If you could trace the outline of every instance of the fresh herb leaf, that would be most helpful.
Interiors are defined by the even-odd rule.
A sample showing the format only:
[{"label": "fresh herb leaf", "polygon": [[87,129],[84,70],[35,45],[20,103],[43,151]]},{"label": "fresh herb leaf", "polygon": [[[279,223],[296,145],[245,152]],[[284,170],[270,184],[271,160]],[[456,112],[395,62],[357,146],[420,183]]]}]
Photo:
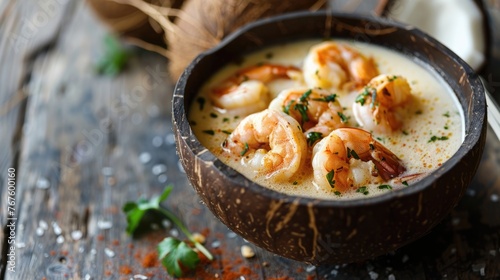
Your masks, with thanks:
[{"label": "fresh herb leaf", "polygon": [[309,146],[313,146],[314,143],[319,140],[323,137],[323,134],[319,132],[308,132],[306,136],[307,142]]},{"label": "fresh herb leaf", "polygon": [[244,145],[244,148],[240,154],[242,156],[243,156],[248,152],[249,148],[248,142],[247,144],[246,142]]},{"label": "fresh herb leaf", "polygon": [[307,112],[308,108],[306,104],[303,104],[299,103],[294,105],[294,110],[296,110],[300,113],[302,121],[303,122],[308,122],[309,120],[309,116],[308,118]]},{"label": "fresh herb leaf", "polygon": [[160,209],[160,202],[164,201],[169,195],[173,187],[169,185],[162,193],[160,196],[156,196],[148,200],[144,198],[140,198],[135,202],[128,202],[123,206],[123,210],[127,217],[127,227],[126,232],[129,234],[133,234],[137,228],[138,225],[145,213],[149,210],[156,210]]},{"label": "fresh herb leaf", "polygon": [[349,148],[347,148],[347,154],[348,158],[349,158],[353,157],[354,159],[359,160],[360,158],[357,153],[353,150],[352,150]]},{"label": "fresh herb leaf", "polygon": [[226,117],[225,117],[221,120],[224,122],[229,122],[230,119]]},{"label": "fresh herb leaf", "polygon": [[206,102],[205,98],[201,97],[198,97],[197,100],[196,100],[199,105],[200,112],[202,110],[203,110],[205,102]]},{"label": "fresh herb leaf", "polygon": [[109,35],[104,38],[104,53],[97,63],[96,67],[96,71],[100,74],[114,76],[120,73],[125,67],[129,58],[130,54],[120,43],[114,36]]},{"label": "fresh herb leaf", "polygon": [[447,112],[443,114],[443,116],[448,117],[450,117],[450,114],[447,110]]},{"label": "fresh herb leaf", "polygon": [[188,245],[184,242],[171,237],[168,237],[159,243],[157,247],[159,258],[169,274],[180,278],[183,274],[183,269],[194,269],[200,260],[197,253]]},{"label": "fresh herb leaf", "polygon": [[347,123],[349,119],[349,117],[348,117],[341,112],[337,112],[337,113],[340,118],[342,123]]},{"label": "fresh herb leaf", "polygon": [[334,102],[336,99],[337,95],[336,94],[332,94],[321,98],[315,98],[311,99],[314,101],[327,102]]},{"label": "fresh herb leaf", "polygon": [[296,102],[294,100],[290,100],[292,101],[289,101],[287,105],[283,107],[283,112],[289,115],[290,113],[289,111],[291,106]]},{"label": "fresh herb leaf", "polygon": [[307,99],[312,92],[312,90],[310,89],[305,92],[304,93],[300,98],[300,100],[299,98],[300,102],[306,102],[307,100]]},{"label": "fresh herb leaf", "polygon": [[212,112],[211,114],[210,112],[210,117],[213,118],[217,118],[218,116],[218,115]]},{"label": "fresh herb leaf", "polygon": [[393,188],[389,185],[387,185],[383,184],[385,185],[380,185],[379,184],[378,189],[386,189],[390,190]]},{"label": "fresh herb leaf", "polygon": [[407,181],[402,181],[402,184],[406,186],[410,186],[409,185]]},{"label": "fresh herb leaf", "polygon": [[[137,228],[143,216],[149,211],[157,211],[169,219],[189,240],[200,252],[206,256],[208,260],[213,260],[213,257],[207,249],[196,240],[178,217],[168,210],[161,207],[160,203],[166,200],[174,187],[168,185],[159,196],[155,196],[150,199],[140,198],[135,202],[128,202],[122,207],[127,217],[127,228],[126,230],[128,234],[133,234]],[[183,271],[180,265],[187,269],[193,269],[195,265],[199,262],[199,258],[196,252],[185,243],[169,236],[158,245],[159,255],[163,265],[167,268],[167,272],[178,277],[181,276]]]},{"label": "fresh herb leaf", "polygon": [[229,135],[230,134],[233,132],[226,130],[221,130],[221,132],[222,132]]},{"label": "fresh herb leaf", "polygon": [[330,186],[333,188],[335,187],[335,183],[334,176],[335,172],[333,169],[326,174],[326,178]]},{"label": "fresh herb leaf", "polygon": [[397,79],[399,77],[395,75],[391,77],[387,80],[390,82],[391,82]]},{"label": "fresh herb leaf", "polygon": [[335,191],[334,194],[338,196],[341,196],[341,192],[339,191]]},{"label": "fresh herb leaf", "polygon": [[211,135],[215,135],[215,131],[213,130],[204,130],[201,132]]},{"label": "fresh herb leaf", "polygon": [[439,141],[437,140],[442,141],[450,139],[446,136],[439,137],[434,135],[435,136],[432,136],[428,142],[428,143],[437,141]]},{"label": "fresh herb leaf", "polygon": [[356,192],[361,193],[365,195],[368,195],[369,193],[366,186],[363,186],[359,187],[356,191]]}]

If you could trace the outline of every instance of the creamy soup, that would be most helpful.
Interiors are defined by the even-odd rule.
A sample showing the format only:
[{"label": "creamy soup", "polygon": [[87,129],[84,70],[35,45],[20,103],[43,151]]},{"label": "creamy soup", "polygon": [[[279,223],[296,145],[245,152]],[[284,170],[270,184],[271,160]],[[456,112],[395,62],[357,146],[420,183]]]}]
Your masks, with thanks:
[{"label": "creamy soup", "polygon": [[[409,187],[427,174],[440,166],[456,152],[463,141],[464,135],[463,113],[451,89],[436,72],[417,63],[412,59],[385,48],[363,43],[347,41],[336,41],[350,46],[366,57],[371,58],[381,74],[387,74],[391,77],[405,77],[411,89],[412,102],[403,106],[404,113],[399,115],[401,124],[395,131],[389,132],[370,130],[372,137],[384,146],[400,159],[405,171],[393,178],[381,181],[379,179],[371,183],[351,186],[348,191],[339,192],[334,188],[321,188],[314,180],[312,164],[313,148],[309,146],[303,151],[305,159],[298,172],[289,178],[272,181],[248,163],[250,154],[225,152],[222,145],[240,122],[252,112],[244,106],[236,108],[224,109],[218,102],[214,102],[210,95],[214,88],[218,88],[239,70],[249,66],[272,64],[290,67],[294,73],[292,78],[277,78],[264,82],[269,91],[270,98],[260,105],[259,111],[265,110],[271,101],[282,91],[293,88],[309,88],[301,73],[304,68],[304,60],[311,48],[322,41],[311,40],[280,45],[265,49],[247,56],[240,64],[230,64],[212,76],[201,89],[191,106],[188,117],[196,136],[202,144],[222,161],[238,171],[251,180],[276,191],[293,195],[325,199],[346,199],[361,198]],[[353,104],[359,101],[360,93],[363,93],[363,87],[345,87],[339,88],[322,88],[335,95],[342,108],[341,121],[348,127],[362,127],[353,112]],[[248,102],[250,109],[263,100],[241,100],[242,103]],[[352,160],[347,165],[358,168],[369,168]]]}]

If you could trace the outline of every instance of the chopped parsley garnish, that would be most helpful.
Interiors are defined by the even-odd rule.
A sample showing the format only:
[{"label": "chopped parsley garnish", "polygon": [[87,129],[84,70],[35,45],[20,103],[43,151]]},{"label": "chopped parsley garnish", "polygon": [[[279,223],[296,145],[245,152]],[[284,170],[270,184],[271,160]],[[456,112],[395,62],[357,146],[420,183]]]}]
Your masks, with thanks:
[{"label": "chopped parsley garnish", "polygon": [[386,189],[390,190],[393,188],[389,185],[383,184],[384,185],[380,185],[379,184],[378,189]]},{"label": "chopped parsley garnish", "polygon": [[335,187],[335,183],[334,176],[335,172],[333,169],[327,173],[326,178],[330,186],[333,188]]},{"label": "chopped parsley garnish", "polygon": [[248,143],[246,143],[245,142],[244,147],[243,151],[239,154],[242,156],[243,156],[248,152],[249,148]]},{"label": "chopped parsley garnish", "polygon": [[219,117],[218,116],[218,115],[214,113],[210,113],[210,117],[215,118]]},{"label": "chopped parsley garnish", "polygon": [[407,181],[402,181],[402,184],[406,186],[410,186],[409,185]]},{"label": "chopped parsley garnish", "polygon": [[332,94],[321,98],[315,98],[311,99],[314,101],[325,102],[334,102],[336,100],[337,96],[336,94]]},{"label": "chopped parsley garnish", "polygon": [[302,121],[303,122],[308,122],[309,120],[309,116],[308,118],[307,112],[308,108],[306,104],[302,104],[298,103],[300,104],[295,104],[294,109],[295,110],[296,110],[300,113]]},{"label": "chopped parsley garnish", "polygon": [[307,99],[312,92],[312,90],[310,89],[305,92],[304,93],[300,98],[299,100],[302,102],[306,102],[307,100]]},{"label": "chopped parsley garnish", "polygon": [[391,82],[397,79],[398,77],[395,75],[387,80],[390,82]]},{"label": "chopped parsley garnish", "polygon": [[313,146],[314,143],[319,140],[323,137],[323,134],[319,132],[308,132],[306,136],[307,142],[309,146]]},{"label": "chopped parsley garnish", "polygon": [[226,130],[222,130],[220,131],[226,134],[230,134],[233,132]]},{"label": "chopped parsley garnish", "polygon": [[290,112],[290,108],[295,102],[296,101],[293,100],[289,101],[287,105],[283,107],[283,112],[289,115],[290,114],[289,110]]},{"label": "chopped parsley garnish", "polygon": [[439,137],[434,135],[435,136],[432,136],[428,142],[428,143],[437,141],[439,141],[437,140],[442,141],[450,139],[446,136]]},{"label": "chopped parsley garnish", "polygon": [[337,112],[337,113],[340,118],[342,123],[347,123],[349,119],[349,117],[348,117],[341,112]]},{"label": "chopped parsley garnish", "polygon": [[417,115],[421,115],[423,113],[422,110],[418,110],[414,113]]},{"label": "chopped parsley garnish", "polygon": [[293,185],[297,185],[298,183],[299,182],[295,181],[294,180]]},{"label": "chopped parsley garnish", "polygon": [[136,202],[130,201],[124,204],[122,210],[126,214],[127,224],[126,232],[132,236],[139,226],[141,221],[149,211],[154,211],[161,214],[170,220],[187,238],[190,242],[185,242],[173,237],[167,237],[157,245],[158,256],[162,264],[170,275],[180,277],[186,272],[195,268],[200,261],[198,254],[194,249],[203,254],[209,260],[213,260],[213,257],[207,249],[193,237],[191,233],[180,219],[170,211],[162,207],[160,203],[166,200],[172,190],[173,186],[167,186],[160,195],[148,199],[141,197]]},{"label": "chopped parsley garnish", "polygon": [[221,120],[224,122],[229,122],[230,119],[226,117],[225,117]]},{"label": "chopped parsley garnish", "polygon": [[210,135],[214,135],[215,134],[214,130],[203,130],[202,132]]},{"label": "chopped parsley garnish", "polygon": [[201,97],[198,97],[197,100],[196,100],[199,105],[199,109],[202,110],[204,109],[205,102],[206,102],[205,98]]},{"label": "chopped parsley garnish", "polygon": [[450,117],[450,113],[448,112],[447,112],[443,114],[443,116],[448,117]]},{"label": "chopped parsley garnish", "polygon": [[405,135],[409,135],[410,134],[406,131],[404,130],[401,132]]},{"label": "chopped parsley garnish", "polygon": [[267,53],[266,53],[265,57],[268,59],[270,59],[275,55],[271,52]]},{"label": "chopped parsley garnish", "polygon": [[353,150],[352,150],[349,148],[347,148],[347,157],[349,158],[353,157],[355,159],[359,160],[360,158],[357,153]]},{"label": "chopped parsley garnish", "polygon": [[335,191],[334,194],[338,196],[341,196],[341,192],[337,191]]},{"label": "chopped parsley garnish", "polygon": [[356,191],[356,192],[361,193],[365,195],[368,195],[369,193],[366,186],[363,186],[359,187]]}]

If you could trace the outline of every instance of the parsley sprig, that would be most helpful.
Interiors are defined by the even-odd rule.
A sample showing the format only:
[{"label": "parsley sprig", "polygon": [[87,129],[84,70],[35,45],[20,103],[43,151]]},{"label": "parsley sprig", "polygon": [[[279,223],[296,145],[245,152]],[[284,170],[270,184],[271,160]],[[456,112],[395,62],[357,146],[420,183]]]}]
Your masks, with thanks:
[{"label": "parsley sprig", "polygon": [[125,67],[130,56],[130,52],[126,50],[118,40],[113,36],[109,35],[104,38],[104,53],[97,63],[96,67],[96,71],[100,74],[115,76],[121,72]]},{"label": "parsley sprig", "polygon": [[[149,211],[155,211],[160,213],[169,219],[187,238],[194,246],[198,250],[210,260],[213,260],[213,256],[202,244],[195,240],[191,233],[177,216],[168,210],[161,207],[160,203],[166,200],[172,191],[173,186],[167,186],[161,195],[150,198],[152,199],[140,198],[135,202],[128,202],[122,207],[126,215],[128,224],[126,229],[127,233],[132,235],[135,231],[144,215]],[[157,248],[161,262],[169,274],[178,277],[182,276],[183,269],[194,269],[200,260],[198,255],[189,244],[185,242],[172,237],[167,237],[158,244]]]}]

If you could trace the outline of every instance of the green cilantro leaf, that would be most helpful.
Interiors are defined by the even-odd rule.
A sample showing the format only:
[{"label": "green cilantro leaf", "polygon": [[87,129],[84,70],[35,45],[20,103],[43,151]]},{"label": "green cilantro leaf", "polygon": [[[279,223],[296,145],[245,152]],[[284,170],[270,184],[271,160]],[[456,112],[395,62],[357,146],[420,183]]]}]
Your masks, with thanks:
[{"label": "green cilantro leaf", "polygon": [[306,136],[307,142],[309,146],[313,146],[313,145],[316,141],[321,139],[323,136],[323,134],[319,132],[308,132]]},{"label": "green cilantro leaf", "polygon": [[120,43],[115,37],[109,35],[104,38],[104,53],[97,63],[96,70],[99,74],[103,74],[107,75],[114,76],[120,73],[125,67],[130,56],[130,54]]},{"label": "green cilantro leaf", "polygon": [[183,274],[183,269],[194,269],[200,260],[197,253],[190,247],[184,242],[171,237],[168,237],[159,243],[157,247],[159,258],[169,274],[180,278]]},{"label": "green cilantro leaf", "polygon": [[[133,234],[137,228],[142,218],[147,211],[156,211],[162,214],[170,220],[189,240],[200,252],[206,256],[208,260],[213,260],[213,257],[207,249],[202,244],[195,240],[193,236],[178,217],[168,210],[161,207],[160,203],[166,200],[174,187],[168,185],[159,196],[155,196],[150,199],[140,198],[135,202],[128,202],[124,204],[123,209],[126,215],[127,221],[127,228],[126,230],[128,234]],[[158,245],[159,255],[163,265],[167,268],[168,273],[178,277],[182,275],[182,268],[189,269],[193,269],[199,261],[198,254],[185,243],[169,236]]]},{"label": "green cilantro leaf", "polygon": [[123,211],[126,213],[128,225],[126,230],[128,234],[133,234],[137,228],[141,219],[148,210],[158,210],[160,207],[160,203],[168,197],[172,189],[172,186],[168,186],[163,192],[160,196],[156,196],[148,200],[144,198],[140,198],[135,202],[127,202],[123,207]]}]

